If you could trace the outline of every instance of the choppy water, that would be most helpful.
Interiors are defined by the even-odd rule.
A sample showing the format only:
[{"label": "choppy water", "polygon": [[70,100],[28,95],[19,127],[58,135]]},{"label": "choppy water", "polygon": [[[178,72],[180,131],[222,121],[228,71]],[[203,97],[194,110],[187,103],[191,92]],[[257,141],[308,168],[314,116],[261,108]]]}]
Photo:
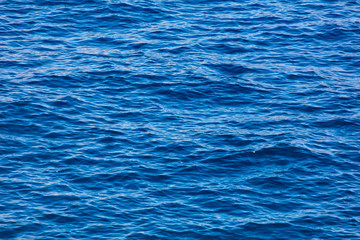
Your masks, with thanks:
[{"label": "choppy water", "polygon": [[0,239],[44,239],[63,238],[86,239],[360,239],[360,1],[279,0],[250,1],[128,0],[0,0]]}]

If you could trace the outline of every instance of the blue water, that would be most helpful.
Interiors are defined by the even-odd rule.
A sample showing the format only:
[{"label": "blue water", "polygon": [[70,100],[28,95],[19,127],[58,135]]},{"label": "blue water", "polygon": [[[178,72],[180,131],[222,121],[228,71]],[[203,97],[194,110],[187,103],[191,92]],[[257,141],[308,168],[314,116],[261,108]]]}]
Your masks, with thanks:
[{"label": "blue water", "polygon": [[360,1],[260,0],[231,1],[209,0],[190,1],[186,0],[0,0],[0,238],[5,239],[211,239],[360,239]]}]

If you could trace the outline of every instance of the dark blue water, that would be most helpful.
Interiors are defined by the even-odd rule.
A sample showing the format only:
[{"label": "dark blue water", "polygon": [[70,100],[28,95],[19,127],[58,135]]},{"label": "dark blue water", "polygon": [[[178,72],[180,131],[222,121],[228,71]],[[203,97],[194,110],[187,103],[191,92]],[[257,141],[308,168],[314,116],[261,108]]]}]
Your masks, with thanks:
[{"label": "dark blue water", "polygon": [[360,2],[356,0],[339,1],[299,0],[198,1],[180,0],[0,0],[0,238],[5,239],[226,239],[360,239]]}]

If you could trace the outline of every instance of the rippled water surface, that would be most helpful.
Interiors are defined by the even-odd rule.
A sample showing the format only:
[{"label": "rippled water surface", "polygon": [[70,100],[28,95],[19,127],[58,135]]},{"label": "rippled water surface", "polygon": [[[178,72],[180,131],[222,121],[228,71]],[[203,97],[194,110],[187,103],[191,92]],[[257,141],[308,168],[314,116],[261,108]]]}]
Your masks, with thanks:
[{"label": "rippled water surface", "polygon": [[339,1],[299,0],[232,1],[208,0],[191,1],[184,0],[0,0],[0,238],[9,239],[217,239],[360,239],[360,2],[356,0]]}]

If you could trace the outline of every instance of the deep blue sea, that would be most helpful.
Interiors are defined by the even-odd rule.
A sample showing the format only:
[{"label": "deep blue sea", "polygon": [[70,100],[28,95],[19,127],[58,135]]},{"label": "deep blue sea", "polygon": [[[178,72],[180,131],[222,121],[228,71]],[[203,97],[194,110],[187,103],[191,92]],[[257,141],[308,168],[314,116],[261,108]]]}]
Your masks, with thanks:
[{"label": "deep blue sea", "polygon": [[218,240],[323,240],[360,239],[360,0],[243,0],[0,0],[0,239],[35,239]]}]

